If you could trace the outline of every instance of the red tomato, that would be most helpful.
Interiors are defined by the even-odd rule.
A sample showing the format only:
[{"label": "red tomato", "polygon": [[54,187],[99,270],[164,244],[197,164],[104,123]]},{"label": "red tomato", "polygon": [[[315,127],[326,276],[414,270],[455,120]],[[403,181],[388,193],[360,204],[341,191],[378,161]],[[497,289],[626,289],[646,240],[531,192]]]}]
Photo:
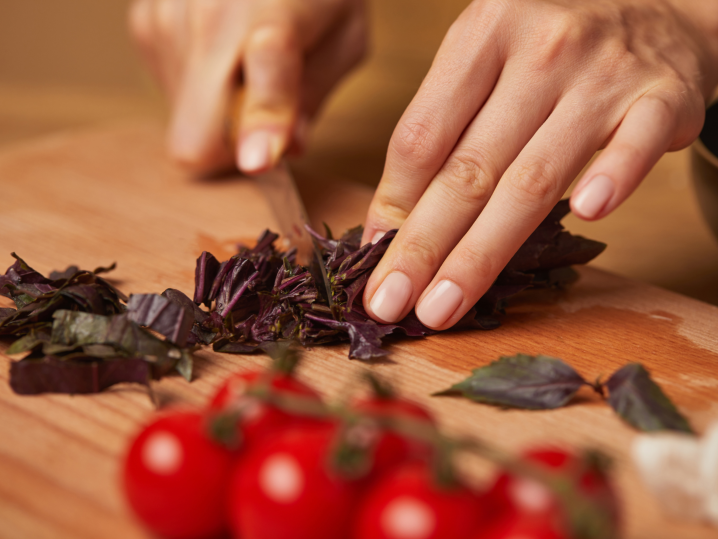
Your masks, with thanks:
[{"label": "red tomato", "polygon": [[544,516],[514,515],[504,517],[487,529],[483,529],[472,539],[569,539],[569,537],[558,531],[561,524],[553,521],[550,517]]},{"label": "red tomato", "polygon": [[233,457],[231,451],[207,437],[204,418],[199,413],[190,411],[176,411],[159,417],[147,426],[131,444],[124,466],[124,487],[127,499],[135,512],[148,527],[161,536],[173,539],[188,539],[214,537],[227,529],[224,511],[228,478],[232,467]]},{"label": "red tomato", "polygon": [[240,424],[242,441],[245,447],[266,436],[276,434],[279,429],[296,425],[320,423],[317,419],[297,414],[293,414],[266,403],[257,398],[246,394],[248,389],[263,383],[268,383],[270,390],[298,396],[321,402],[321,396],[312,388],[290,375],[273,371],[255,371],[244,373],[238,373],[229,377],[212,399],[209,406],[210,411],[230,411],[235,410],[242,413]]},{"label": "red tomato", "polygon": [[[559,501],[549,489],[537,481],[528,478],[516,477],[508,473],[502,473],[487,495],[487,505],[491,506],[491,513],[499,520],[504,519],[508,522],[524,522],[521,526],[532,527],[531,522],[540,522],[539,529],[550,529],[552,525],[557,538],[562,536],[565,518]],[[608,515],[614,528],[618,528],[619,518],[619,510],[616,497],[605,475],[599,469],[592,469],[585,472],[578,480],[577,488]],[[568,473],[571,467],[578,464],[577,456],[569,452],[555,448],[540,448],[526,452],[523,457],[535,463],[540,464],[558,473]]]},{"label": "red tomato", "polygon": [[467,539],[474,533],[484,512],[478,496],[465,486],[459,485],[448,488],[440,487],[435,483],[432,469],[424,462],[413,462],[402,465],[379,480],[368,492],[357,513],[355,539]]},{"label": "red tomato", "polygon": [[324,426],[315,428],[293,428],[285,430],[273,439],[267,439],[239,461],[232,477],[229,498],[229,519],[231,528],[236,539],[335,539],[348,537],[350,517],[359,491],[353,482],[344,480],[329,467],[330,453],[336,428]]},{"label": "red tomato", "polygon": [[[415,457],[429,457],[431,450],[429,445],[416,439],[412,439],[395,432],[387,431],[382,431],[375,445],[372,470],[372,477],[376,477],[390,470],[400,463]],[[375,396],[358,402],[354,405],[354,409],[362,413],[379,418],[386,417],[406,418],[417,421],[422,421],[434,426],[434,420],[430,413],[422,406],[415,402],[400,398]]]}]

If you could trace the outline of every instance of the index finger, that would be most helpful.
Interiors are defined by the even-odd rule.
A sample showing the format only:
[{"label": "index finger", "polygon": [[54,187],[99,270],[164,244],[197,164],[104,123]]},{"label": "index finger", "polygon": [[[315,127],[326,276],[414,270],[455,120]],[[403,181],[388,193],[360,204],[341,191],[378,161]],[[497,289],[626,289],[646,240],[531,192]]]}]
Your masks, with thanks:
[{"label": "index finger", "polygon": [[[384,172],[368,212],[362,244],[374,240],[387,231],[399,227],[410,213],[451,152],[467,126],[480,110],[491,93],[504,65],[503,34],[498,31],[499,18],[487,15],[486,30],[478,34],[472,21],[477,15],[475,11],[484,7],[474,2],[462,15],[448,32],[422,85],[397,125],[389,144]],[[474,50],[467,53],[465,45],[471,42]]]}]

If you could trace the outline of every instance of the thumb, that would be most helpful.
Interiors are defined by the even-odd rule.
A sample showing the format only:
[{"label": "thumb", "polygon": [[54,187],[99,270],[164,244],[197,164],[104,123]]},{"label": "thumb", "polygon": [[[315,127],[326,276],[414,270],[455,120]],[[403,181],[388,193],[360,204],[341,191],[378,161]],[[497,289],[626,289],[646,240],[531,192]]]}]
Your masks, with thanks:
[{"label": "thumb", "polygon": [[237,153],[237,166],[245,173],[254,174],[269,170],[275,166],[290,144],[300,104],[300,92],[303,63],[303,51],[296,26],[290,22],[266,22],[252,29],[248,35],[243,63],[244,87],[244,97],[241,114]]}]

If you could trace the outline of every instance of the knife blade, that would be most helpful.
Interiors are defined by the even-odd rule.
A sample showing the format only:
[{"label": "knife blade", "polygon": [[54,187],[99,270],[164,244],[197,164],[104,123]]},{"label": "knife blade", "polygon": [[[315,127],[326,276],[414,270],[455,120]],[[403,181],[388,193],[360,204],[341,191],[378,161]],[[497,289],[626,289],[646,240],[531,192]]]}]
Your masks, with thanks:
[{"label": "knife blade", "polygon": [[323,284],[325,299],[333,313],[332,289],[318,242],[308,233],[309,222],[306,210],[293,177],[286,162],[282,160],[276,168],[257,177],[256,181],[266,199],[275,218],[283,240],[287,243],[287,247],[295,247],[297,251],[297,261],[308,268],[316,281]]},{"label": "knife blade", "polygon": [[305,228],[309,223],[305,208],[293,178],[286,162],[281,161],[277,168],[254,178],[263,194],[276,220],[281,235],[286,247],[295,247],[297,251],[297,259],[300,264],[308,266],[314,255],[314,244],[311,237]]},{"label": "knife blade", "polygon": [[[266,199],[275,218],[281,235],[286,244],[284,248],[297,247],[297,262],[309,269],[317,283],[323,282],[323,295],[333,313],[332,289],[319,245],[307,230],[309,223],[308,216],[295,182],[286,162],[283,158],[276,168],[257,177],[256,181]],[[240,118],[244,96],[244,87],[238,86],[231,92],[225,122],[225,135],[231,149],[236,148],[239,132]]]}]

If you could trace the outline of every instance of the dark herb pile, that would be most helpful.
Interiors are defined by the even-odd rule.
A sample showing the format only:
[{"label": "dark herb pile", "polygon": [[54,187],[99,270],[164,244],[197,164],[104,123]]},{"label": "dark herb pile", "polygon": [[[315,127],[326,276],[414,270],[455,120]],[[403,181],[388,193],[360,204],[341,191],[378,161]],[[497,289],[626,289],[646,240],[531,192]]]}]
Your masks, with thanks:
[{"label": "dark herb pile", "polygon": [[[239,253],[221,264],[207,251],[196,262],[194,305],[207,305],[209,312],[194,310],[196,323],[193,332],[198,341],[212,345],[216,351],[243,353],[254,351],[262,342],[295,339],[305,346],[349,341],[350,345],[349,358],[366,359],[387,354],[381,347],[383,338],[388,335],[415,337],[427,335],[433,332],[421,324],[413,312],[397,324],[382,324],[371,320],[363,309],[361,298],[367,280],[394,238],[396,231],[389,231],[377,244],[360,246],[362,227],[356,227],[335,240],[328,228],[324,237],[311,231],[319,247],[332,294],[325,290],[320,266],[307,268],[295,264],[295,252],[279,253],[273,244],[277,236],[266,231],[254,249],[241,249]],[[544,288],[566,285],[576,280],[578,274],[569,266],[588,262],[604,250],[605,244],[571,235],[559,222],[569,211],[568,201],[561,201],[515,255],[486,294],[454,328],[492,329],[499,326],[499,316],[505,299],[527,288]]]},{"label": "dark herb pile", "polygon": [[[322,255],[309,268],[296,264],[296,251],[282,252],[275,245],[278,236],[266,230],[253,248],[240,248],[238,254],[221,263],[206,251],[197,260],[193,300],[174,288],[159,294],[125,296],[99,275],[113,268],[82,271],[73,267],[45,278],[14,254],[16,261],[0,279],[0,294],[13,299],[18,309],[0,309],[0,336],[20,337],[10,346],[9,354],[29,353],[24,359],[11,365],[11,385],[17,393],[40,393],[48,391],[75,393],[96,392],[122,381],[146,383],[176,370],[191,380],[192,364],[191,348],[211,344],[216,351],[228,353],[251,353],[262,349],[266,343],[293,339],[305,346],[350,342],[349,357],[365,360],[386,354],[381,341],[388,335],[419,337],[433,332],[420,323],[413,313],[397,324],[379,324],[369,318],[361,305],[361,295],[367,280],[395,236],[395,231],[388,232],[377,244],[360,246],[362,230],[359,226],[335,240],[328,228],[325,237],[311,231]],[[493,329],[498,326],[504,300],[525,289],[564,286],[578,277],[570,265],[586,263],[602,252],[606,245],[565,232],[560,220],[569,212],[568,201],[561,201],[518,251],[486,294],[455,328]],[[325,286],[323,272],[328,276],[330,292]]]}]

